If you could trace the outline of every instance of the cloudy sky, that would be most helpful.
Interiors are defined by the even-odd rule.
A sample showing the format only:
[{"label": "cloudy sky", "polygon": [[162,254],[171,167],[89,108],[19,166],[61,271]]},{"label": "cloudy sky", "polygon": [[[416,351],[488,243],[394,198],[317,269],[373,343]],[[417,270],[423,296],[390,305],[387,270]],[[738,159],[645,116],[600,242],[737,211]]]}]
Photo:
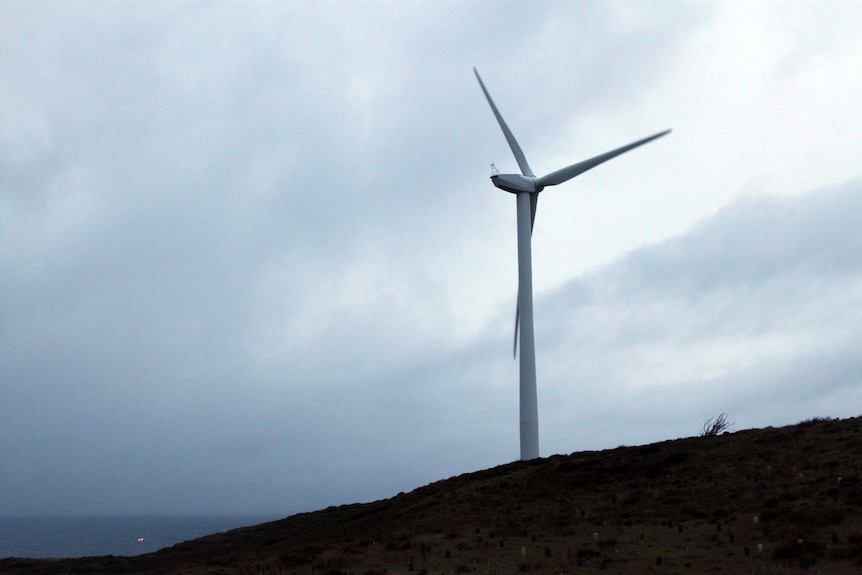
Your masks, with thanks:
[{"label": "cloudy sky", "polygon": [[518,370],[510,352],[517,282],[514,197],[491,186],[489,164],[514,172],[518,168],[472,74],[476,65],[536,172],[542,174],[670,127],[674,133],[542,194],[533,245],[541,453],[547,455],[697,435],[706,419],[727,411],[735,429],[791,424],[815,416],[849,417],[862,413],[862,73],[862,3],[432,3],[2,2],[0,17],[0,515],[168,513],[288,513],[389,496],[440,479],[518,458]]}]

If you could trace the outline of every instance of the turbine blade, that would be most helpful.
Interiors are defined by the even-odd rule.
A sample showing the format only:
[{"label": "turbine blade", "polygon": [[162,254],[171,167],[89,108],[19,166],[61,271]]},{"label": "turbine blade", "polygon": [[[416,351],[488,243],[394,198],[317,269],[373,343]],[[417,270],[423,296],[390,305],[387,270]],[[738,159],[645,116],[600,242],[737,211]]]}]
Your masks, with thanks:
[{"label": "turbine blade", "polygon": [[530,198],[531,202],[530,206],[531,208],[531,235],[533,230],[536,215],[538,198],[539,192],[530,194]]},{"label": "turbine blade", "polygon": [[485,86],[476,68],[474,66],[474,72],[477,78],[481,88],[498,122],[515,157],[521,171],[522,175],[532,177],[534,175],[526,159],[524,154],[517,141],[505,122]]},{"label": "turbine blade", "polygon": [[516,308],[515,325],[514,334],[513,355],[513,359],[517,357],[518,332],[519,324],[519,289],[518,291],[518,298],[516,301]]},{"label": "turbine blade", "polygon": [[592,158],[569,166],[548,174],[537,179],[536,184],[538,188],[560,184],[609,160],[615,157],[665,135],[672,131],[669,129]]},{"label": "turbine blade", "polygon": [[[520,288],[519,287],[516,302],[516,310],[514,336],[513,353],[513,358],[517,358],[517,352],[519,321]],[[531,203],[531,235],[533,228],[537,207],[538,193],[534,193],[530,195]]]}]

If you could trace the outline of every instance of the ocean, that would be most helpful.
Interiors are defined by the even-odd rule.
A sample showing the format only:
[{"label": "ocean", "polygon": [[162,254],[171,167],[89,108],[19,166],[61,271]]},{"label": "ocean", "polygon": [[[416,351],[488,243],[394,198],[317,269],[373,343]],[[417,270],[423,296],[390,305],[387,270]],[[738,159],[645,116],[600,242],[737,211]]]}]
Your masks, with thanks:
[{"label": "ocean", "polygon": [[277,519],[271,516],[211,516],[189,517],[153,516],[119,516],[115,517],[68,517],[0,518],[0,558],[11,557],[48,558],[114,555],[130,556],[151,552],[183,541],[240,527],[253,525]]}]

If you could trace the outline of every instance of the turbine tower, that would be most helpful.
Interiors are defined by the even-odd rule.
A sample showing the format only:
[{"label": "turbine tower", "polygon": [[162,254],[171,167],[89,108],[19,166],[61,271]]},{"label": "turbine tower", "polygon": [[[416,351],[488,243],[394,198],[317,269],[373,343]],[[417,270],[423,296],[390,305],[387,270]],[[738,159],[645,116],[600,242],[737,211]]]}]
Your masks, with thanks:
[{"label": "turbine tower", "polygon": [[501,115],[475,67],[475,75],[520,168],[521,174],[507,174],[493,173],[490,179],[496,187],[516,195],[517,205],[518,287],[513,353],[516,356],[520,329],[521,350],[520,359],[520,456],[522,461],[539,457],[538,413],[533,318],[531,246],[531,236],[536,214],[538,195],[545,187],[560,184],[617,156],[665,135],[672,130],[666,130],[584,161],[576,163],[537,178],[531,169],[521,148]]}]

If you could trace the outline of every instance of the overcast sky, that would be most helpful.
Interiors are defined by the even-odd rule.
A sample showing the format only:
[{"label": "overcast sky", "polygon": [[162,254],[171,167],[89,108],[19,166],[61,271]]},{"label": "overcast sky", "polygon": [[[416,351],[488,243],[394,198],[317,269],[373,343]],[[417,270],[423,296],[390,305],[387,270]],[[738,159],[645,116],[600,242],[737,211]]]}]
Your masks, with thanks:
[{"label": "overcast sky", "polygon": [[816,416],[850,417],[862,413],[862,34],[860,3],[485,2],[433,3],[2,2],[0,6],[0,515],[168,513],[265,513],[273,516],[390,496],[445,477],[506,463],[518,457],[518,368],[510,353],[517,280],[514,196],[491,186],[489,164],[510,172],[518,168],[472,73],[475,65],[538,175],[668,128],[674,133],[541,194],[533,244],[541,455],[617,447],[696,435],[706,420],[726,411],[737,429],[790,424]]}]

